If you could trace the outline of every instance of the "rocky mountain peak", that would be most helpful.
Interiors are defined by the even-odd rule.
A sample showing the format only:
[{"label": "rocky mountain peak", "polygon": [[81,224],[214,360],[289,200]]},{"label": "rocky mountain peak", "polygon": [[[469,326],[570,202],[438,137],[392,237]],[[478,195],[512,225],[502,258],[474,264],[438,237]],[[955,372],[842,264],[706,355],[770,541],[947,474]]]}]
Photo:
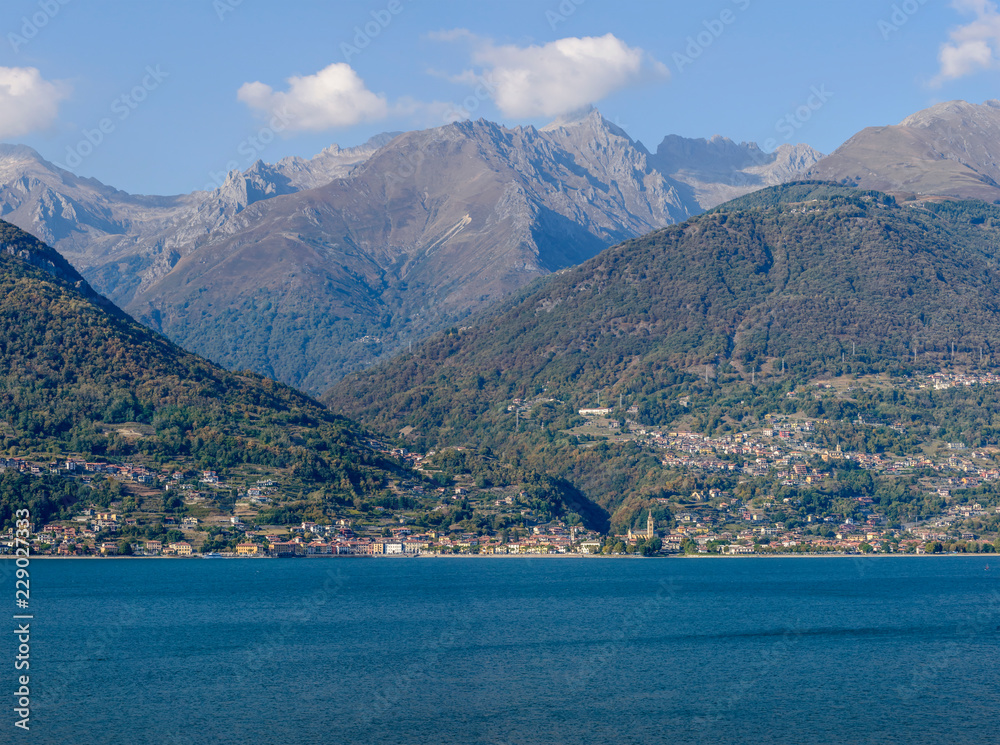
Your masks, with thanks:
[{"label": "rocky mountain peak", "polygon": [[245,172],[231,171],[223,185],[215,192],[216,198],[219,202],[232,206],[238,212],[256,202],[276,196],[293,193],[297,191],[290,183],[290,179],[275,167],[258,160]]},{"label": "rocky mountain peak", "polygon": [[25,145],[0,143],[0,159],[11,161],[32,161],[42,163],[47,162],[37,151],[30,147]]},{"label": "rocky mountain peak", "polygon": [[562,130],[575,131],[592,134],[599,133],[605,135],[610,134],[634,142],[625,130],[605,118],[600,111],[591,105],[589,105],[570,113],[560,116],[548,124],[542,127],[539,131],[543,133],[556,133]]},{"label": "rocky mountain peak", "polygon": [[348,175],[401,133],[397,132],[389,132],[376,135],[361,145],[345,148],[333,143],[308,160],[294,155],[281,159],[273,167],[273,172],[281,174],[289,188],[296,190],[316,188]]}]

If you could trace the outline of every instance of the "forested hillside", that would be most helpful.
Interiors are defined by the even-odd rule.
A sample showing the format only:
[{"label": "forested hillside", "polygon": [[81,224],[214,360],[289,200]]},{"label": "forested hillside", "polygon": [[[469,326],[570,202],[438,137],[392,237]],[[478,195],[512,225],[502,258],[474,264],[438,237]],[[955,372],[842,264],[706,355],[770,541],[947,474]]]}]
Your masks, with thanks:
[{"label": "forested hillside", "polygon": [[[171,459],[181,456],[204,468],[225,468],[248,462],[292,469],[305,482],[328,484],[330,498],[347,499],[375,490],[398,466],[365,447],[362,434],[352,422],[331,413],[299,392],[255,375],[230,373],[183,350],[138,324],[98,296],[55,251],[7,223],[0,223],[0,382],[0,449],[7,453],[68,452],[90,457]],[[145,425],[146,437],[123,435],[121,424]]]},{"label": "forested hillside", "polygon": [[[483,444],[528,458],[530,462],[569,480],[613,511],[630,495],[656,493],[676,479],[641,461],[650,456],[614,447],[581,448],[561,433],[580,420],[575,409],[601,402],[640,424],[667,426],[682,421],[711,432],[722,416],[752,414],[763,405],[780,409],[783,395],[799,382],[821,375],[931,368],[951,359],[989,366],[1000,346],[1000,285],[996,269],[1000,250],[1000,208],[977,202],[897,202],[889,196],[826,184],[801,183],[765,190],[683,223],[619,245],[583,265],[532,285],[515,299],[385,365],[349,377],[325,396],[331,407],[389,434],[405,430],[422,445]],[[509,403],[515,399],[543,401],[524,423],[517,421]],[[687,403],[692,396],[703,404],[699,417]],[[732,402],[710,415],[713,399]]]},{"label": "forested hillside", "polygon": [[[232,373],[187,352],[133,320],[95,292],[56,251],[14,227],[0,221],[0,453],[52,461],[60,456],[200,469],[229,473],[252,465],[251,471],[281,476],[282,497],[259,518],[288,524],[307,519],[328,519],[347,510],[362,513],[403,503],[389,487],[406,478],[436,486],[436,482],[372,447],[361,427],[291,388],[251,373]],[[474,472],[491,485],[522,489],[538,513],[560,516],[573,512],[590,525],[604,526],[607,516],[563,482],[524,467],[514,468],[466,454],[462,469],[441,469],[446,485],[455,474]],[[73,481],[45,476],[32,481],[8,473],[0,483],[0,527],[10,519],[14,502],[27,499],[37,519],[64,516],[84,494],[106,502],[102,484],[95,493]],[[436,496],[406,502],[411,510],[430,512],[440,503]],[[216,507],[230,509],[236,492],[215,493]]]}]

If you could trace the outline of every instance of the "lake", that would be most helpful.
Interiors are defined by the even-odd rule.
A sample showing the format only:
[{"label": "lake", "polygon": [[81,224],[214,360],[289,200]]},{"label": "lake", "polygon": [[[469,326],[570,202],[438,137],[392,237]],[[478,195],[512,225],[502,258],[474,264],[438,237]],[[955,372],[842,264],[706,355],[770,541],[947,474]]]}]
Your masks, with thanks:
[{"label": "lake", "polygon": [[[985,556],[907,558],[731,559],[467,558],[235,560],[33,560],[31,564],[31,735],[16,729],[8,706],[10,742],[53,743],[484,743],[833,743],[999,742],[994,719],[1000,703],[996,674],[1000,657],[1000,566]],[[12,561],[0,567],[13,609]],[[14,663],[5,661],[6,685],[16,690]],[[6,660],[14,660],[16,639],[7,633]]]}]

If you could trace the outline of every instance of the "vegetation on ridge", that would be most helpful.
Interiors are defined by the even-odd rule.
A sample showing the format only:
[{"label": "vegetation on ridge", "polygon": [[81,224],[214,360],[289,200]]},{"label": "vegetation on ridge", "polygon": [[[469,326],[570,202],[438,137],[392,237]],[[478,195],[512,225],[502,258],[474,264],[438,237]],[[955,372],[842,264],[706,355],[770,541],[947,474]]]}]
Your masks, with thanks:
[{"label": "vegetation on ridge", "polygon": [[[619,245],[580,266],[533,284],[512,300],[472,320],[470,327],[445,331],[412,353],[344,380],[324,397],[332,407],[390,435],[408,426],[418,447],[458,444],[489,446],[502,457],[516,458],[570,482],[614,513],[620,526],[640,513],[622,506],[687,488],[683,475],[662,468],[650,454],[625,445],[580,443],[570,430],[581,422],[576,409],[604,402],[622,422],[690,428],[708,433],[799,405],[784,398],[797,384],[820,375],[928,371],[953,360],[989,366],[1000,347],[1000,294],[1000,208],[979,202],[899,203],[889,196],[828,184],[796,183],[759,192],[689,221]],[[951,412],[935,411],[924,419],[943,433],[967,430],[977,416],[965,403]],[[539,402],[529,418],[519,424],[511,412],[514,399]],[[918,396],[907,405],[893,401],[901,416],[919,409]],[[996,441],[992,421],[980,436]]]},{"label": "vegetation on ridge", "polygon": [[[266,475],[281,474],[286,497],[259,512],[259,520],[280,523],[325,519],[351,511],[364,513],[384,504],[431,512],[440,503],[437,495],[415,500],[400,496],[389,488],[403,480],[438,485],[371,441],[362,428],[294,389],[252,373],[232,373],[187,352],[139,324],[97,295],[59,254],[24,232],[0,221],[0,456],[28,456],[52,464],[62,455],[117,463],[216,471],[223,477],[237,470]],[[16,502],[27,499],[37,520],[64,517],[84,495],[105,508],[126,498],[114,481],[98,479],[90,490],[72,481],[41,474],[26,487],[23,475],[7,473],[0,481],[0,527],[9,522]],[[525,468],[505,469],[484,463],[474,466],[499,486],[525,488],[540,515],[569,516],[601,526],[606,517],[564,483]],[[233,511],[237,493],[235,489],[212,494],[218,509]],[[438,512],[438,523],[451,513]]]}]

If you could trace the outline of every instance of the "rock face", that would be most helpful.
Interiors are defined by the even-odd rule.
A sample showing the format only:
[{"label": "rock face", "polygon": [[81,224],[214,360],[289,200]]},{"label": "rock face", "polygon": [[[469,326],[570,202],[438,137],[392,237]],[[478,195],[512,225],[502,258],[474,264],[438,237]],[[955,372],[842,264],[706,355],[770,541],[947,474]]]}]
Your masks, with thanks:
[{"label": "rock face", "polygon": [[378,134],[362,145],[350,148],[341,148],[335,144],[330,146],[311,159],[307,160],[297,157],[287,157],[280,160],[273,168],[286,178],[289,185],[297,191],[325,185],[335,179],[347,177],[355,166],[365,161],[379,149],[402,133],[398,132]]},{"label": "rock face", "polygon": [[1000,199],[1000,101],[990,100],[981,105],[958,101],[942,103],[907,117],[898,125],[865,128],[808,171],[807,177],[842,182],[861,187],[886,191],[980,199],[991,202]]},{"label": "rock face", "polygon": [[52,243],[102,292],[142,321],[185,347],[234,369],[251,369],[312,392],[324,390],[344,374],[367,365],[514,292],[535,278],[582,262],[615,243],[688,218],[729,198],[801,175],[820,155],[804,145],[770,154],[717,137],[707,141],[668,137],[654,155],[592,108],[542,127],[507,128],[479,119],[423,131],[382,135],[357,148],[330,147],[312,159],[286,158],[273,165],[258,161],[243,173],[233,171],[218,190],[171,197],[136,197],[60,170],[29,149],[8,147],[0,152],[0,216]]},{"label": "rock face", "polygon": [[[54,246],[76,266],[85,271],[92,267],[114,264],[118,256],[140,257],[147,264],[155,263],[156,257],[168,248],[156,237],[169,233],[175,224],[194,209],[204,195],[197,194],[171,197],[152,197],[131,195],[106,186],[95,180],[80,178],[46,161],[35,151],[23,146],[0,145],[0,216]],[[109,283],[99,283],[105,292]]]},{"label": "rock face", "polygon": [[823,156],[808,145],[781,145],[774,153],[765,153],[754,143],[736,143],[727,138],[716,136],[709,139],[690,139],[672,135],[664,138],[650,162],[656,169],[677,184],[689,203],[696,203],[703,211],[752,191],[780,184],[799,177]]}]

